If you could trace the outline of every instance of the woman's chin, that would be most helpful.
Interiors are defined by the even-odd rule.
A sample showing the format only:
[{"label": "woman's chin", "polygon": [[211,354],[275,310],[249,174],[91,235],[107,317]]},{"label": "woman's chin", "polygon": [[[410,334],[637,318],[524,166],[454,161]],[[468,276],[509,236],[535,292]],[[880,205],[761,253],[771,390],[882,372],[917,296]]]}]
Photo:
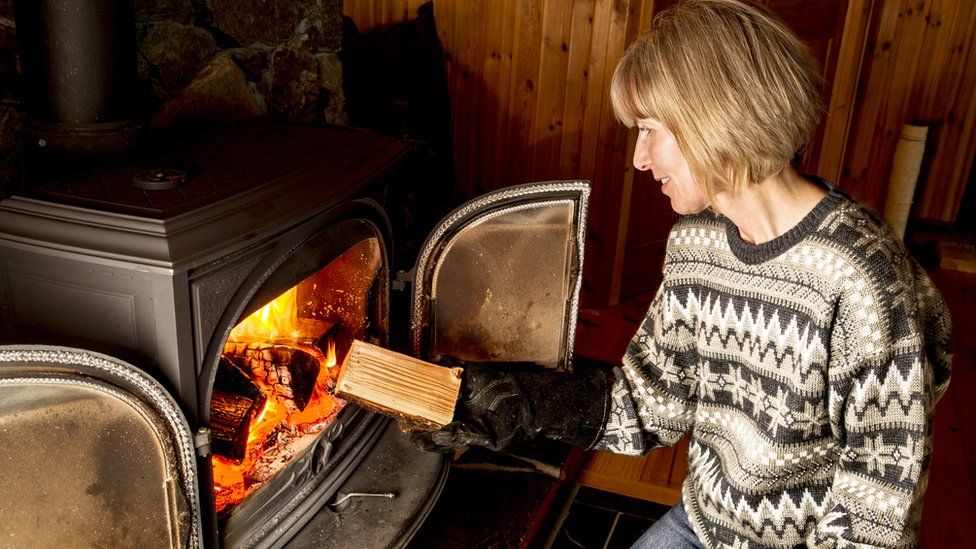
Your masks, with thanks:
[{"label": "woman's chin", "polygon": [[690,213],[695,213],[683,203],[672,198],[671,201],[671,207],[674,212],[679,215],[686,215]]}]

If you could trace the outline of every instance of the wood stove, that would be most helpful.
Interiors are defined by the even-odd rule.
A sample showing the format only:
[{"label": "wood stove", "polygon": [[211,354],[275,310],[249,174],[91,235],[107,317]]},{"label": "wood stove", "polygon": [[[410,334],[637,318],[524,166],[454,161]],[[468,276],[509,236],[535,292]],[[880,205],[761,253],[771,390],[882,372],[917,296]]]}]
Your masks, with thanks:
[{"label": "wood stove", "polygon": [[[412,450],[392,423],[331,395],[336,369],[353,338],[411,351],[424,359],[444,355],[483,361],[532,361],[546,367],[569,369],[579,290],[588,184],[564,181],[517,186],[480,197],[452,212],[433,230],[410,273],[391,273],[394,231],[386,211],[397,187],[416,183],[402,167],[411,152],[407,145],[361,130],[268,120],[169,144],[45,185],[0,203],[0,282],[3,342],[30,343],[0,353],[0,393],[9,383],[24,404],[33,393],[57,392],[37,379],[96,379],[109,395],[128,394],[136,377],[144,390],[127,399],[170,419],[167,429],[156,429],[159,446],[174,456],[156,469],[181,472],[166,506],[172,546],[280,547],[289,543],[337,546],[351,541],[343,532],[374,545],[405,545],[434,502],[447,472],[443,457]],[[21,428],[19,411],[0,407],[0,427]],[[372,512],[335,522],[329,518],[358,503]],[[410,291],[409,311],[392,308],[391,294]],[[391,339],[391,323],[408,323],[409,342]],[[30,529],[7,532],[9,539],[32,543]],[[98,352],[43,347],[37,344],[69,345]],[[381,533],[379,517],[399,517]],[[0,512],[17,501],[0,499]],[[112,365],[92,370],[91,363]]]}]

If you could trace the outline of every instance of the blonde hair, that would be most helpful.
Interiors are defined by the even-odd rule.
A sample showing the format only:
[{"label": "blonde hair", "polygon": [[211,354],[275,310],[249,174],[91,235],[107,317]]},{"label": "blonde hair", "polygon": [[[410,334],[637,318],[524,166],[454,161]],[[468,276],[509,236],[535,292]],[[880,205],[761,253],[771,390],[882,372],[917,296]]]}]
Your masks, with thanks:
[{"label": "blonde hair", "polygon": [[673,133],[695,179],[713,207],[715,193],[722,189],[738,190],[750,183],[762,181],[786,168],[807,145],[823,111],[820,93],[822,81],[816,61],[807,46],[766,8],[733,0],[683,1],[655,16],[651,29],[628,49],[615,70],[609,94],[616,117],[630,128],[638,119],[657,119]]}]

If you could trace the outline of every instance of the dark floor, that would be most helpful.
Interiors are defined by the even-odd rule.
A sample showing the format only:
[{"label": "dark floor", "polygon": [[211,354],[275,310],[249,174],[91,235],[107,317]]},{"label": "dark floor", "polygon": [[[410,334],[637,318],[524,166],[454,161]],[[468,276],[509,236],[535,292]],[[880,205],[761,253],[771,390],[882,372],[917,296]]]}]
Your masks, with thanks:
[{"label": "dark floor", "polygon": [[670,507],[581,486],[572,499],[562,524],[557,526],[558,530],[549,539],[552,549],[601,549],[628,548],[658,519],[668,511]]},{"label": "dark floor", "polygon": [[566,484],[562,471],[571,455],[569,446],[541,439],[527,442],[503,452],[494,452],[478,447],[471,447],[455,458],[444,489],[430,515],[409,545],[409,549],[513,549],[537,543],[539,537],[544,538],[552,528],[543,529],[542,522],[561,506],[554,503],[556,496]]}]

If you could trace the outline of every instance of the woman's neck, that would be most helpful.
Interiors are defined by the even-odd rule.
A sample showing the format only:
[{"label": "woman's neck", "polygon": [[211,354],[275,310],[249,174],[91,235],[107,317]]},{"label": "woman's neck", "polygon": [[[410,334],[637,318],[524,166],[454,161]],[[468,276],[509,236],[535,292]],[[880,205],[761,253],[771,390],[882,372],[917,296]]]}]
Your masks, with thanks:
[{"label": "woman's neck", "polygon": [[817,204],[828,193],[825,189],[801,176],[793,168],[787,168],[759,183],[751,184],[737,192],[722,191],[715,196],[718,209],[735,224],[743,241],[752,244],[761,244],[772,240],[784,234],[798,224]]}]

